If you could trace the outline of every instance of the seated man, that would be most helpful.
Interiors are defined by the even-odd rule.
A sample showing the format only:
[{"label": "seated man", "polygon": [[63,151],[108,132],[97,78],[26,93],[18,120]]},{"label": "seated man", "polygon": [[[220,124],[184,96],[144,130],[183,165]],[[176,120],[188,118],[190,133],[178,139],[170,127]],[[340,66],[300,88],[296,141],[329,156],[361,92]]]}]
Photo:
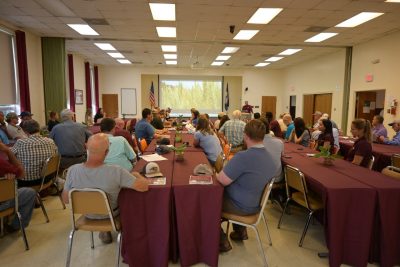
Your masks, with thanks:
[{"label": "seated man", "polygon": [[115,121],[116,124],[115,129],[114,136],[121,136],[125,138],[128,142],[136,154],[138,153],[138,148],[136,142],[134,142],[134,141],[131,134],[130,135],[129,131],[124,129],[125,124],[124,120],[116,118]]},{"label": "seated man", "polygon": [[21,162],[24,167],[26,174],[22,179],[18,180],[18,187],[27,187],[41,184],[41,172],[45,161],[50,157],[57,154],[57,147],[52,139],[45,137],[40,136],[40,127],[38,123],[34,120],[26,120],[23,125],[23,129],[28,136],[28,138],[23,139],[19,139],[12,148],[12,152],[16,155],[17,159]]},{"label": "seated man", "polygon": [[[251,215],[260,212],[260,202],[264,189],[267,184],[277,173],[278,167],[271,155],[266,150],[264,146],[263,141],[266,131],[264,124],[259,120],[253,120],[246,124],[244,131],[244,140],[248,148],[247,150],[239,152],[231,159],[221,172],[216,175],[217,179],[225,188],[223,202],[223,211],[240,215]],[[230,234],[231,240],[243,240],[247,239],[247,233],[245,227],[238,225],[233,225],[234,231]],[[230,251],[231,246],[221,228],[220,252]]]},{"label": "seated man", "polygon": [[[25,174],[24,170],[20,162],[16,158],[15,156],[7,146],[0,142],[0,151],[6,154],[8,160],[3,159],[5,158],[0,157],[0,177],[4,177],[7,179],[11,179],[23,177]],[[34,208],[36,196],[36,191],[31,188],[19,188],[18,191],[18,209],[21,215],[21,220],[24,228],[28,226],[31,219],[32,213]],[[19,221],[16,215],[10,225],[6,224],[5,226],[5,230],[10,233],[16,231],[20,228]],[[15,201],[14,200],[10,201],[0,202],[0,212],[9,208],[15,206]]]},{"label": "seated man", "polygon": [[396,133],[392,140],[387,139],[389,138],[385,138],[382,136],[380,136],[378,140],[379,140],[379,142],[390,145],[400,145],[400,119],[396,119],[391,123],[387,124],[392,127],[392,128],[395,132]]},{"label": "seated man", "polygon": [[50,134],[50,138],[52,138],[56,144],[61,155],[60,169],[65,169],[74,164],[84,162],[86,158],[86,151],[85,144],[87,140],[92,133],[88,131],[86,126],[82,124],[74,122],[74,117],[75,113],[69,109],[65,109],[60,112],[61,122],[55,126],[54,126]]},{"label": "seated man", "polygon": [[240,110],[235,110],[233,113],[233,119],[225,122],[220,129],[219,132],[224,134],[228,141],[232,146],[232,152],[236,152],[242,150],[243,146],[243,136],[244,130],[246,123],[240,120],[241,114]]},{"label": "seated man", "polygon": [[379,115],[375,115],[373,118],[372,125],[373,125],[372,132],[372,140],[375,141],[381,137],[379,136],[383,136],[385,138],[387,138],[387,130],[383,124],[384,120],[384,118],[383,117]]},{"label": "seated man", "polygon": [[101,132],[107,135],[110,144],[109,146],[109,150],[104,162],[106,164],[113,165],[117,165],[125,169],[130,172],[132,171],[133,167],[133,163],[136,163],[136,155],[132,148],[126,140],[121,136],[112,136],[115,132],[115,126],[116,124],[114,120],[110,118],[103,118],[100,123]]},{"label": "seated man", "polygon": [[162,131],[156,131],[152,125],[150,123],[152,122],[153,118],[151,110],[147,108],[144,108],[142,112],[142,119],[138,122],[136,123],[135,130],[136,138],[141,139],[145,139],[148,145],[149,144],[150,144],[152,139],[161,137]]},{"label": "seated man", "polygon": [[288,140],[291,134],[294,129],[294,123],[290,114],[285,114],[283,117],[283,121],[284,123],[287,127],[285,134],[285,139]]},{"label": "seated man", "polygon": [[[130,173],[124,169],[116,165],[107,165],[103,163],[107,155],[109,147],[109,141],[107,135],[100,133],[90,137],[87,144],[88,154],[88,158],[85,163],[77,164],[70,167],[67,176],[62,195],[65,203],[69,203],[68,192],[74,188],[82,189],[85,188],[97,188],[106,192],[109,198],[111,208],[114,215],[119,215],[118,204],[118,196],[121,188],[131,188],[140,192],[148,191],[148,181],[137,172]],[[100,232],[99,237],[103,243],[112,243],[111,232]],[[87,215],[88,218],[93,219],[103,219],[105,217],[93,214],[94,215]]]},{"label": "seated man", "polygon": [[9,140],[13,143],[19,139],[27,138],[27,135],[26,135],[21,127],[17,125],[18,123],[18,117],[16,113],[15,112],[11,112],[7,114],[6,119],[7,123],[8,123],[7,127],[7,131],[11,139]]}]

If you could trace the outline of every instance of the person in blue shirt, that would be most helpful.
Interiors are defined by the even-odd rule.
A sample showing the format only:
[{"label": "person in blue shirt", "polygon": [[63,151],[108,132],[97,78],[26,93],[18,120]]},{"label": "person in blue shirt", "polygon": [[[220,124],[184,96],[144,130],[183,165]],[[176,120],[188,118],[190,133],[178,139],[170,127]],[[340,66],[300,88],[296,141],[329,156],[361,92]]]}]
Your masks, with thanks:
[{"label": "person in blue shirt", "polygon": [[5,144],[8,145],[10,143],[7,135],[1,128],[0,131],[0,141]]},{"label": "person in blue shirt", "polygon": [[153,138],[160,138],[163,131],[157,131],[151,124],[152,119],[153,121],[153,116],[151,110],[147,108],[144,108],[142,112],[142,119],[138,122],[136,123],[135,128],[135,134],[137,139],[145,139],[148,145],[149,144],[150,144]]},{"label": "person in blue shirt", "polygon": [[292,132],[295,127],[290,114],[285,114],[283,117],[283,122],[287,125],[287,129],[285,135],[285,139],[288,140]]},{"label": "person in blue shirt", "polygon": [[387,124],[392,127],[392,128],[396,133],[392,140],[388,140],[390,139],[383,137],[385,136],[380,136],[379,139],[380,142],[385,144],[392,145],[400,145],[400,119],[396,119],[391,123]]}]

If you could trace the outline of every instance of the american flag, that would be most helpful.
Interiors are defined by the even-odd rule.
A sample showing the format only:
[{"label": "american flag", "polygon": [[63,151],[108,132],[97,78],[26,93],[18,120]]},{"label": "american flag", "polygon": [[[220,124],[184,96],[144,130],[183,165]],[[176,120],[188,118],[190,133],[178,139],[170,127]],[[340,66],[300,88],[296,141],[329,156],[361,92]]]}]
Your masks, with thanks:
[{"label": "american flag", "polygon": [[229,107],[229,91],[228,82],[226,87],[225,102],[225,110],[228,111]]},{"label": "american flag", "polygon": [[149,98],[151,107],[153,108],[155,105],[155,101],[154,88],[153,81],[151,84],[150,90],[150,94]]}]

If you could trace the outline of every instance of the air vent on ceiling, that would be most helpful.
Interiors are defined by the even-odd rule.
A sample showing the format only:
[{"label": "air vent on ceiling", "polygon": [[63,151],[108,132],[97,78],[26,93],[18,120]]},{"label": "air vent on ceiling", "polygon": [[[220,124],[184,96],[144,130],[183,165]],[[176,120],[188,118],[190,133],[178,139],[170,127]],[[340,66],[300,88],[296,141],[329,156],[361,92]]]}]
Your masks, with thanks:
[{"label": "air vent on ceiling", "polygon": [[109,24],[106,19],[100,18],[84,18],[82,19],[90,25],[109,25]]},{"label": "air vent on ceiling", "polygon": [[313,32],[317,33],[322,32],[328,29],[330,27],[316,26],[310,26],[310,27],[304,30],[304,32]]}]

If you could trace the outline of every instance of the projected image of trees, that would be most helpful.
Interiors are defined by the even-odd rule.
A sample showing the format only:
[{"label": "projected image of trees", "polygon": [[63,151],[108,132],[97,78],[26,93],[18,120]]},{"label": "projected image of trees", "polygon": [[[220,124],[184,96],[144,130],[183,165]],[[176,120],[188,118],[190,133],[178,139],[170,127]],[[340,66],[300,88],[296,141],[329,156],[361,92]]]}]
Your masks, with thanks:
[{"label": "projected image of trees", "polygon": [[204,112],[219,111],[221,110],[222,93],[221,90],[221,81],[184,81],[162,80],[160,83],[161,103],[163,107],[171,107],[175,110],[189,110],[194,107]]}]

